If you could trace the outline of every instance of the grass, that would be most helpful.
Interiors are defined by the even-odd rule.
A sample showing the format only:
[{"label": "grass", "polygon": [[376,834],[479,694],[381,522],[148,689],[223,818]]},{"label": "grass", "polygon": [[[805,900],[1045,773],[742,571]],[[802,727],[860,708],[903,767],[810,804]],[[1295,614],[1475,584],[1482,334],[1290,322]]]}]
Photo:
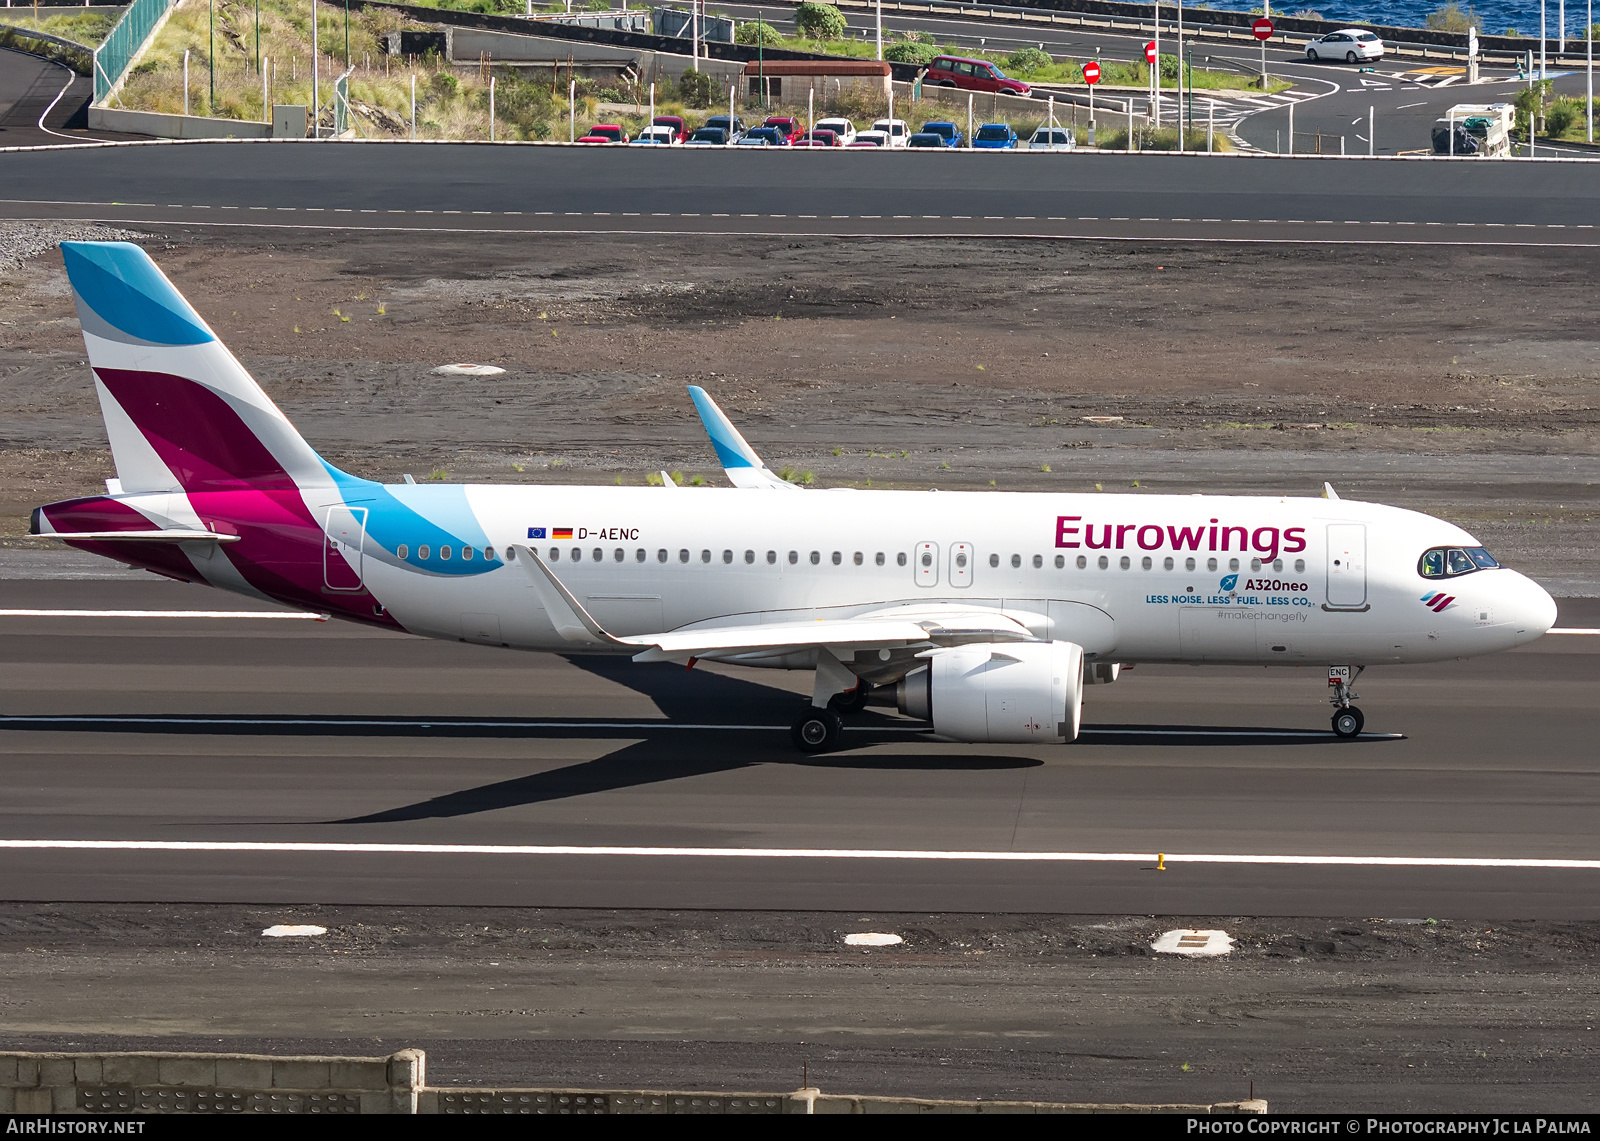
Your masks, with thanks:
[{"label": "grass", "polygon": [[99,14],[75,14],[41,16],[35,19],[33,13],[52,9],[39,10],[17,6],[0,13],[0,23],[53,35],[91,48],[99,46],[117,20],[115,16]]}]

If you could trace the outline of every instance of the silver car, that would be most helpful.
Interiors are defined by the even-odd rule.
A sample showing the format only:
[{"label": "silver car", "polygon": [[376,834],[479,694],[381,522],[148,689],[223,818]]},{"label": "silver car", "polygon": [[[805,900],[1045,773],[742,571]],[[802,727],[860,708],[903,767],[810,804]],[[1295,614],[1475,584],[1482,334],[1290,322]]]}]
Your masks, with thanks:
[{"label": "silver car", "polygon": [[1059,151],[1069,151],[1075,149],[1075,136],[1071,128],[1040,126],[1027,141],[1027,149],[1032,150]]}]

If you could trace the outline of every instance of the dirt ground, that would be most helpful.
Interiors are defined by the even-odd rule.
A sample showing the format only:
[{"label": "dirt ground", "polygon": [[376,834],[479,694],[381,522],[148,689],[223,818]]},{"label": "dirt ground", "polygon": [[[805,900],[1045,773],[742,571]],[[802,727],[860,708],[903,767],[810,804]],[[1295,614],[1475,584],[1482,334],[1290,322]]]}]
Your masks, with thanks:
[{"label": "dirt ground", "polygon": [[[809,474],[817,486],[1129,489],[1319,493],[1326,478],[1344,493],[1428,510],[1454,518],[1561,593],[1594,594],[1595,488],[1600,472],[1600,348],[1593,252],[1552,248],[1242,245],[825,239],[359,233],[338,238],[291,230],[188,230],[174,226],[139,239],[314,444],[333,460],[367,476],[509,481],[638,483],[659,469],[721,481],[683,386],[706,385],[772,466]],[[112,472],[66,281],[47,226],[32,234],[39,253],[0,273],[0,536],[19,536],[32,505],[94,490]],[[435,376],[434,366],[467,360],[506,368],[495,378]]]},{"label": "dirt ground", "polygon": [[[1265,1096],[1274,1112],[1591,1112],[1600,1020],[1594,925],[1414,919],[1297,920],[1289,919],[560,911],[493,909],[0,904],[0,1046],[33,1049],[145,1048],[384,1053],[409,1045],[426,1048],[431,1083],[779,1091],[800,1086],[803,1072],[826,1091],[994,1099],[1188,1102]],[[1202,960],[1153,955],[1149,945],[1161,932],[1187,926],[1226,930],[1236,941],[1229,956]],[[316,923],[329,933],[312,939],[262,939],[261,930],[276,923]],[[899,934],[905,942],[890,948],[846,947],[842,936],[858,930]]]}]

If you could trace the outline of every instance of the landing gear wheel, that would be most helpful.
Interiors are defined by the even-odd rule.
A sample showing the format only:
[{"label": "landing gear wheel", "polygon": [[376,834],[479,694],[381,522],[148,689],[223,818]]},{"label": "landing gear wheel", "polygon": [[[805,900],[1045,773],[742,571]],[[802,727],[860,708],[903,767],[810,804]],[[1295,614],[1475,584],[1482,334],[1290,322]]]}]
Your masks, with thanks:
[{"label": "landing gear wheel", "polygon": [[837,695],[829,702],[830,706],[839,713],[843,715],[858,713],[865,707],[870,693],[873,688],[869,682],[861,681],[856,688]]},{"label": "landing gear wheel", "polygon": [[1332,729],[1335,735],[1342,739],[1354,739],[1361,733],[1364,726],[1364,716],[1358,708],[1352,706],[1337,710],[1332,719]]},{"label": "landing gear wheel", "polygon": [[808,754],[816,754],[830,751],[837,747],[841,730],[841,717],[832,708],[807,707],[791,728],[792,739],[797,748]]},{"label": "landing gear wheel", "polygon": [[1350,64],[1355,64],[1357,61],[1357,54],[1353,52],[1347,52],[1346,57],[1346,62]]}]

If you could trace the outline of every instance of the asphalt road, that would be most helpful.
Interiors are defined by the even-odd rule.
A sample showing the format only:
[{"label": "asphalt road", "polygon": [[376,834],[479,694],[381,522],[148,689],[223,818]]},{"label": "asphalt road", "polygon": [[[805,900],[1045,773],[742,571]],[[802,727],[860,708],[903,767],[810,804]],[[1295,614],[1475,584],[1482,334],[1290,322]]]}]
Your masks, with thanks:
[{"label": "asphalt road", "polygon": [[1528,197],[1528,163],[1432,162],[1337,162],[1332,159],[1138,154],[762,152],[382,143],[255,142],[158,145],[0,153],[3,216],[216,224],[363,225],[626,232],[950,234],[1310,241],[1418,241],[1593,244],[1600,164],[1553,161],[1539,167],[1539,195]]},{"label": "asphalt road", "polygon": [[88,77],[77,75],[65,66],[21,51],[0,48],[0,147],[64,145],[75,142],[129,140],[137,136],[88,131],[86,109],[92,95],[92,85]]},{"label": "asphalt road", "polygon": [[[1359,863],[1366,858],[1594,860],[1597,771],[1592,732],[1600,650],[1591,636],[1552,636],[1523,652],[1477,661],[1369,673],[1360,685],[1372,740],[1336,744],[1326,733],[1325,686],[1319,672],[1140,667],[1116,685],[1089,690],[1084,741],[1059,749],[926,743],[886,711],[868,709],[838,754],[807,759],[792,751],[785,731],[808,677],[524,655],[298,620],[0,617],[0,745],[9,782],[0,818],[5,841],[111,841],[113,848],[0,847],[0,877],[12,899],[1184,914],[1472,916],[1570,919],[1600,916],[1600,869]],[[131,578],[107,582],[5,582],[7,608],[253,609],[217,592]],[[1193,854],[1340,858],[1344,863],[1202,863]],[[1596,626],[1600,604],[1566,603],[1561,621]],[[749,855],[752,849],[827,851],[832,855]],[[1016,859],[1016,853],[1076,853],[1072,859]],[[1172,853],[1167,871],[1154,870],[1155,852]]]}]

